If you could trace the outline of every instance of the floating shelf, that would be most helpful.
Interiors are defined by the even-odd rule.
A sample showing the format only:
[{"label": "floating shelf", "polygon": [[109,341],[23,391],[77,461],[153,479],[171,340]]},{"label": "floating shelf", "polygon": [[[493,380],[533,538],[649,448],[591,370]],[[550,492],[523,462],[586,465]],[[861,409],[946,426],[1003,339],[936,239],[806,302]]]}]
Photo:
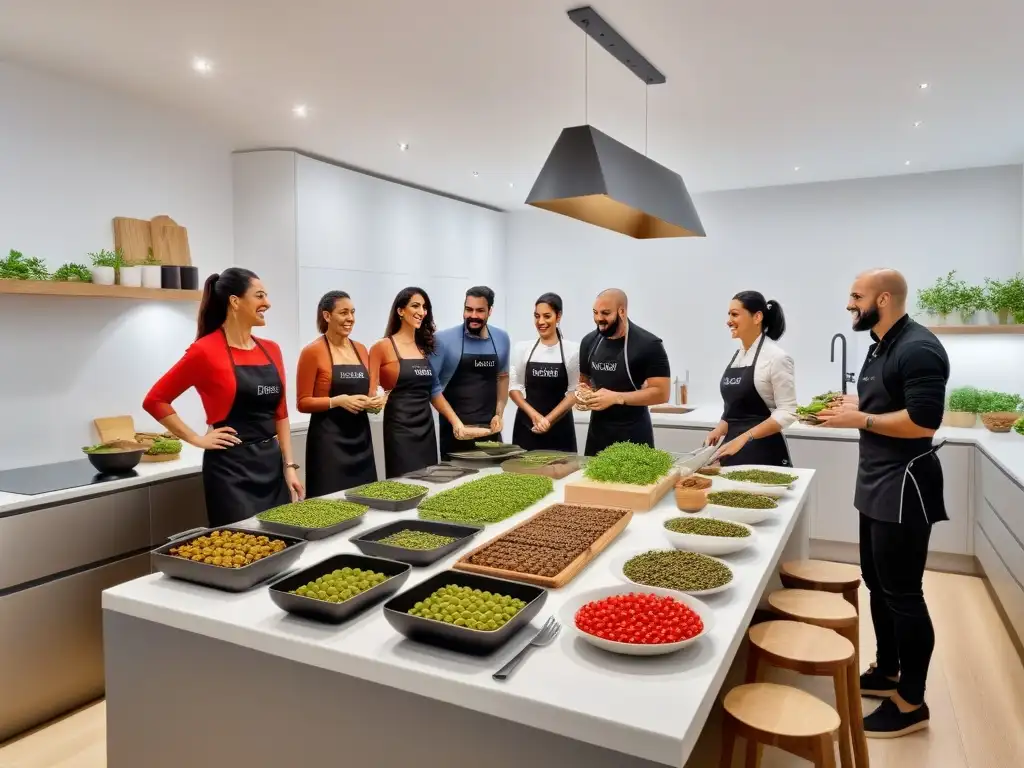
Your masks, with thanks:
[{"label": "floating shelf", "polygon": [[979,335],[1024,334],[1024,324],[1008,324],[1004,325],[945,325],[927,326],[929,330],[938,335]]},{"label": "floating shelf", "polygon": [[0,294],[10,294],[107,298],[164,301],[186,301],[197,302],[201,300],[202,292],[197,290],[161,289],[134,287],[100,285],[86,282],[71,281],[67,282],[46,281],[0,280]]}]

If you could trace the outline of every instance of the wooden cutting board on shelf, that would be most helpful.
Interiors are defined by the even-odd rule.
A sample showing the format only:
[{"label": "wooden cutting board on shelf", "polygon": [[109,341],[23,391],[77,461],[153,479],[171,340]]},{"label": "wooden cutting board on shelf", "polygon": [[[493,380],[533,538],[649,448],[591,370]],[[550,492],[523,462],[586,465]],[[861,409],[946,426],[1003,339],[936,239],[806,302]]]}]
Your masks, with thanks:
[{"label": "wooden cutting board on shelf", "polygon": [[191,261],[187,229],[178,225],[169,216],[162,215],[153,218],[150,222],[152,244],[154,257],[164,265],[175,266],[191,266]]},{"label": "wooden cutting board on shelf", "polygon": [[104,443],[116,440],[124,440],[135,441],[135,430],[132,415],[101,417],[94,419],[94,425],[100,438],[99,442]]},{"label": "wooden cutting board on shelf", "polygon": [[139,263],[146,259],[152,246],[151,225],[147,220],[119,217],[113,218],[114,244],[115,249],[120,249],[127,261]]},{"label": "wooden cutting board on shelf", "polygon": [[674,486],[679,474],[678,470],[673,469],[657,483],[645,486],[599,482],[583,478],[566,483],[564,487],[564,498],[566,503],[600,506],[623,507],[638,512],[650,511]]}]

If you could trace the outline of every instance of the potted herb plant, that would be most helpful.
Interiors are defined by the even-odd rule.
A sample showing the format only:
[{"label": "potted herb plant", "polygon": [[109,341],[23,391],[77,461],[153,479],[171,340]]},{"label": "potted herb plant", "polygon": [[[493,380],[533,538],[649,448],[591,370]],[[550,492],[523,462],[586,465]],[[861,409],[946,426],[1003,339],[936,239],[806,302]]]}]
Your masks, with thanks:
[{"label": "potted herb plant", "polygon": [[995,316],[998,323],[1004,325],[1009,323],[1011,316],[1015,317],[1015,322],[1019,323],[1024,322],[1024,275],[1018,274],[1006,280],[996,280],[986,277],[985,294],[986,304],[989,311]]},{"label": "potted herb plant", "polygon": [[[142,284],[142,264],[121,259],[118,269],[118,281],[120,285],[128,287],[140,287]],[[114,252],[119,254],[119,251]]]},{"label": "potted herb plant", "polygon": [[150,288],[162,288],[161,277],[161,262],[153,256],[153,250],[149,247],[147,258],[142,262],[141,269],[141,283],[143,287]]},{"label": "potted herb plant", "polygon": [[963,325],[968,325],[974,322],[977,312],[984,310],[987,306],[984,289],[980,286],[969,285],[963,281],[954,281],[954,304]]},{"label": "potted herb plant", "polygon": [[919,308],[932,315],[938,324],[943,325],[948,322],[948,316],[957,309],[956,302],[959,289],[954,270],[943,277],[938,278],[932,286],[918,290],[917,301]]},{"label": "potted herb plant", "polygon": [[62,282],[91,282],[91,277],[90,269],[85,265],[74,263],[66,263],[53,272],[52,280]]},{"label": "potted herb plant", "polygon": [[94,253],[89,254],[92,261],[92,267],[91,272],[92,282],[99,285],[114,285],[116,282],[117,270],[121,263],[121,259],[118,251],[108,251],[104,249]]},{"label": "potted herb plant", "polygon": [[971,428],[977,425],[978,416],[981,400],[981,393],[976,387],[964,386],[955,389],[950,393],[943,419],[943,425],[952,427]]},{"label": "potted herb plant", "polygon": [[1019,411],[1024,403],[1024,398],[1017,394],[989,391],[982,391],[980,397],[980,411],[982,421],[986,428],[994,432],[1008,432],[1020,415]]},{"label": "potted herb plant", "polygon": [[7,258],[0,260],[0,279],[15,280],[25,280],[40,281],[49,279],[49,272],[44,262],[37,257],[25,257],[22,252],[11,249]]}]

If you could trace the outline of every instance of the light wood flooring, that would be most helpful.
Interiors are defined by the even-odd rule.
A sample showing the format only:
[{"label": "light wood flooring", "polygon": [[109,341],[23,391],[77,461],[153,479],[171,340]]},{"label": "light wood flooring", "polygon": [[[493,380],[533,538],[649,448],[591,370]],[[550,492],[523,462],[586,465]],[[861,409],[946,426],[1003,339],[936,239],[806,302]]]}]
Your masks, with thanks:
[{"label": "light wood flooring", "polygon": [[[930,730],[895,740],[869,741],[872,768],[1012,768],[1024,766],[1024,668],[981,578],[931,572],[926,575],[925,588],[936,629],[937,644],[929,680],[927,697],[932,717]],[[106,768],[104,703],[99,702],[0,747],[0,768]],[[689,764],[694,768],[717,766],[717,729],[712,722]],[[795,768],[809,764],[769,748],[765,753],[763,768]],[[865,660],[873,657],[874,642],[870,621],[862,621],[862,647]],[[866,711],[876,705],[865,699]],[[868,605],[865,594],[861,605]]]}]

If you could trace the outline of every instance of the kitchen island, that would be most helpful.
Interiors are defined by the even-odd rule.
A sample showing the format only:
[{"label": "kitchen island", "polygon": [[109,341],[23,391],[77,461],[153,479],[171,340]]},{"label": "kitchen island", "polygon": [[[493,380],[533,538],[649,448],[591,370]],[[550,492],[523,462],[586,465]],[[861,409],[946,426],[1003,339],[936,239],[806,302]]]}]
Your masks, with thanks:
[{"label": "kitchen island", "polygon": [[[471,657],[409,641],[390,628],[378,604],[342,626],[321,625],[284,614],[273,604],[265,587],[236,596],[154,574],[113,588],[103,595],[109,768],[169,768],[191,761],[261,767],[344,764],[436,768],[586,765],[590,768],[643,768],[684,765],[701,731],[762,595],[773,585],[779,559],[805,556],[814,471],[797,469],[799,480],[771,520],[757,526],[754,546],[726,558],[736,577],[726,591],[704,598],[715,619],[710,633],[688,649],[663,657],[629,658],[605,653],[564,631],[552,646],[535,651],[506,683],[490,678],[568,598],[591,588],[622,584],[609,565],[620,554],[670,546],[661,531],[663,521],[678,514],[671,493],[650,512],[636,514],[622,535],[564,588],[552,591],[534,623],[489,658]],[[309,566],[336,553],[357,551],[347,538],[382,522],[416,515],[415,510],[403,513],[370,512],[358,529],[308,545],[298,565]],[[513,518],[488,527],[476,540],[482,544],[540,509],[562,500],[564,481],[556,481],[554,493]],[[405,589],[446,568],[464,552],[458,552],[432,567],[414,569]]]}]

